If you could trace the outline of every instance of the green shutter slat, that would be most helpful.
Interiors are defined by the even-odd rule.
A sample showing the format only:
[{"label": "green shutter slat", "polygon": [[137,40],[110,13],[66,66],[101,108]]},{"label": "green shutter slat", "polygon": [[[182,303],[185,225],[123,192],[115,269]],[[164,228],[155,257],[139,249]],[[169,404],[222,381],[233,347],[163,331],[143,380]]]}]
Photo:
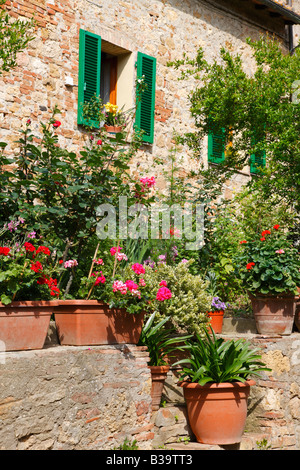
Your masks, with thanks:
[{"label": "green shutter slat", "polygon": [[155,101],[156,66],[156,60],[155,58],[142,53],[138,52],[137,61],[137,77],[145,77],[145,82],[147,85],[146,90],[142,93],[141,100],[137,103],[136,118],[135,124],[137,128],[143,131],[143,141],[150,143],[153,143],[154,135],[154,123]]},{"label": "green shutter slat", "polygon": [[[257,150],[255,154],[251,154],[250,159],[250,173],[255,174],[260,174],[262,170],[262,168],[264,168],[266,164],[266,154],[265,150]],[[256,133],[255,131],[254,134],[252,138],[252,144],[254,145],[260,141],[262,141],[264,137],[259,138]]]},{"label": "green shutter slat", "polygon": [[97,126],[97,122],[85,122],[82,111],[83,104],[91,100],[94,95],[99,96],[100,94],[100,82],[101,60],[101,37],[89,32],[80,29],[79,42],[79,68],[78,91],[78,124],[87,124]]},{"label": "green shutter slat", "polygon": [[218,129],[215,125],[211,124],[211,131],[208,135],[208,161],[214,163],[222,163],[225,159],[225,129]]}]

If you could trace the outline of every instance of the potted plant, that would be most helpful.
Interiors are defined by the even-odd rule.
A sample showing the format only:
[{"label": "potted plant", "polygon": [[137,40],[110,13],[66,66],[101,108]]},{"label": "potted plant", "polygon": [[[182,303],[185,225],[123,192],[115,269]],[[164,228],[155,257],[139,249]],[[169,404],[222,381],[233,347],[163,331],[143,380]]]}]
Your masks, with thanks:
[{"label": "potted plant", "polygon": [[151,371],[152,385],[151,389],[152,405],[152,410],[154,411],[158,410],[161,402],[161,398],[165,381],[170,368],[169,361],[173,352],[179,344],[189,338],[191,336],[184,336],[178,337],[174,336],[175,331],[174,327],[166,328],[165,324],[169,321],[169,317],[163,319],[155,324],[155,318],[156,314],[154,311],[150,316],[145,324],[144,324],[138,345],[147,347],[150,359],[148,365]]},{"label": "potted plant", "polygon": [[218,296],[214,297],[212,301],[211,307],[211,311],[207,312],[210,322],[210,327],[215,331],[213,332],[218,333],[218,334],[222,332],[223,322],[224,312],[227,307],[225,302],[222,302]]},{"label": "potted plant", "polygon": [[277,223],[272,230],[264,230],[256,240],[251,241],[243,240],[241,243],[244,248],[242,255],[238,258],[239,273],[244,285],[249,294],[251,301],[257,329],[260,334],[274,334],[287,335],[291,334],[294,321],[296,302],[297,288],[300,284],[300,259],[298,251],[287,238],[287,235]]},{"label": "potted plant", "polygon": [[4,343],[6,351],[34,349],[41,349],[44,344],[53,311],[60,293],[54,273],[58,273],[60,269],[55,259],[48,246],[41,245],[38,239],[32,240],[37,234],[33,231],[24,236],[16,236],[17,229],[24,223],[24,219],[20,218],[6,224],[0,234],[7,236],[5,240],[1,242],[0,251],[0,340]]},{"label": "potted plant", "polygon": [[[102,253],[100,258],[98,254],[98,245],[96,250],[88,276],[82,277],[80,287],[77,298],[68,298],[61,300],[55,310],[55,319],[60,343],[66,345],[81,345],[126,343],[137,344],[142,330],[144,316],[147,311],[151,311],[153,298],[152,293],[149,289],[150,285],[145,282],[144,277],[145,269],[143,265],[138,263],[129,263],[128,259],[122,248],[118,245]],[[155,290],[159,290],[158,282]]]},{"label": "potted plant", "polygon": [[113,104],[109,102],[107,102],[104,106],[104,112],[105,122],[104,126],[108,133],[117,133],[122,132],[122,131],[126,124],[126,116],[125,112],[121,109],[118,108],[118,106]]},{"label": "potted plant", "polygon": [[250,344],[243,339],[225,341],[222,337],[217,339],[213,329],[211,335],[206,330],[204,339],[197,334],[195,340],[188,340],[183,347],[189,351],[190,357],[181,360],[176,363],[182,365],[182,371],[178,385],[182,387],[187,406],[189,422],[192,430],[198,442],[209,444],[227,445],[240,442],[244,430],[247,414],[247,403],[251,385],[255,385],[255,381],[249,378],[253,375],[258,375],[262,371],[270,371],[262,361],[257,348],[251,349]]}]

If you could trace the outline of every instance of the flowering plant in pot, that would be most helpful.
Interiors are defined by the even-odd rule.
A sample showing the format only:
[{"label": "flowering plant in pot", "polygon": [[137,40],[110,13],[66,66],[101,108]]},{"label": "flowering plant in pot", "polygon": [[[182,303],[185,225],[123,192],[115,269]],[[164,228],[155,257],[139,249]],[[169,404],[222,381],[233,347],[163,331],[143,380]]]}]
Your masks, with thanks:
[{"label": "flowering plant in pot", "polygon": [[48,246],[40,244],[40,240],[31,240],[36,237],[36,232],[32,231],[24,235],[18,234],[17,230],[25,223],[23,218],[11,221],[5,225],[0,234],[6,237],[1,243],[0,253],[0,338],[5,344],[6,350],[39,349],[43,347],[53,310],[60,293],[56,276],[61,270],[55,252],[50,250]]},{"label": "flowering plant in pot", "polygon": [[237,443],[241,441],[247,415],[247,402],[250,391],[250,386],[255,385],[255,381],[250,378],[254,375],[259,376],[262,371],[270,371],[262,361],[259,348],[251,348],[251,344],[243,339],[225,341],[222,337],[217,339],[213,329],[211,333],[205,332],[204,339],[197,334],[195,339],[189,339],[182,348],[187,348],[190,356],[175,363],[182,366],[182,371],[178,385],[183,388],[188,411],[189,421],[198,442],[223,445]]},{"label": "flowering plant in pot", "polygon": [[218,296],[214,296],[211,305],[211,311],[207,312],[207,314],[210,320],[210,324],[213,329],[215,333],[221,333],[222,331],[224,312],[227,307],[226,303],[222,301],[221,300]]},{"label": "flowering plant in pot", "polygon": [[244,240],[240,242],[243,246],[243,252],[237,259],[237,263],[240,277],[244,285],[250,296],[257,326],[258,332],[264,334],[274,333],[283,335],[291,333],[293,325],[295,312],[295,297],[297,294],[297,288],[300,284],[300,259],[298,251],[288,239],[288,234],[277,224],[270,230],[265,230],[254,240]]},{"label": "flowering plant in pot", "polygon": [[191,337],[189,336],[175,336],[176,331],[173,326],[167,328],[166,325],[170,319],[168,316],[160,321],[155,323],[155,319],[156,313],[154,312],[149,317],[143,327],[141,335],[139,340],[138,345],[147,347],[150,359],[148,365],[151,371],[152,383],[151,393],[152,399],[152,410],[154,411],[159,408],[164,385],[167,374],[170,368],[169,361],[179,344]]},{"label": "flowering plant in pot", "polygon": [[[154,293],[152,284],[147,283],[144,278],[145,268],[141,263],[130,263],[127,256],[122,247],[118,245],[99,253],[99,245],[97,246],[88,275],[81,278],[81,283],[76,299],[61,300],[55,314],[59,337],[62,344],[94,344],[137,343],[141,332],[145,313],[153,310]],[[75,317],[64,315],[65,307],[68,313],[77,313],[77,323],[79,314],[83,313],[80,320],[85,326],[80,329],[80,338],[78,331],[71,332],[71,322],[76,327]],[[159,297],[161,287],[157,281],[156,286],[156,293]],[[90,326],[86,326],[88,321],[92,321]]]},{"label": "flowering plant in pot", "polygon": [[108,131],[113,132],[121,132],[124,126],[125,128],[126,125],[128,120],[127,118],[127,114],[121,109],[116,105],[113,104],[109,102],[107,102],[104,106],[104,113],[105,123],[104,125]]}]

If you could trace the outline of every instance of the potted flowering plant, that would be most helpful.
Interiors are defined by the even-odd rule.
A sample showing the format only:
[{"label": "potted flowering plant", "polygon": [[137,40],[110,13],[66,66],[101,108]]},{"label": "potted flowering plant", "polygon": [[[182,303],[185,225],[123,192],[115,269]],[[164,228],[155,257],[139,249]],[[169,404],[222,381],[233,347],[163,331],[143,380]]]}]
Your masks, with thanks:
[{"label": "potted flowering plant", "polygon": [[210,444],[228,445],[240,442],[244,430],[247,414],[247,402],[250,391],[250,386],[255,385],[255,381],[250,376],[259,376],[262,371],[271,371],[261,360],[260,349],[252,348],[250,344],[243,339],[231,340],[217,339],[214,332],[205,331],[204,339],[197,334],[195,338],[188,339],[182,348],[186,348],[190,356],[175,363],[182,366],[182,371],[178,385],[182,387],[187,406],[189,422],[198,442]]},{"label": "potted flowering plant", "polygon": [[243,251],[237,261],[239,269],[240,276],[251,299],[255,319],[258,332],[264,334],[276,334],[287,335],[291,333],[293,325],[295,312],[296,302],[297,288],[300,284],[300,259],[298,251],[287,238],[287,234],[276,223],[271,230],[264,230],[258,238],[252,241],[244,240],[240,242],[243,246]]},{"label": "potted flowering plant", "polygon": [[108,132],[112,133],[116,133],[121,132],[123,128],[126,124],[126,116],[125,112],[116,105],[113,104],[109,102],[107,102],[104,106],[104,114],[105,122],[104,126]]},{"label": "potted flowering plant", "polygon": [[[74,345],[130,343],[137,344],[142,330],[144,316],[147,311],[151,311],[154,299],[153,286],[144,281],[145,267],[139,263],[129,263],[127,256],[118,244],[99,256],[97,247],[88,276],[82,277],[77,299],[68,299],[59,301],[59,305],[55,310],[55,317],[60,344],[70,344]],[[159,296],[160,288],[158,281],[155,289]]]},{"label": "potted flowering plant", "polygon": [[60,271],[57,261],[51,252],[48,246],[40,245],[38,240],[32,240],[37,234],[33,231],[24,236],[17,235],[16,231],[24,223],[24,219],[21,218],[14,220],[5,225],[0,234],[7,237],[1,242],[0,251],[0,340],[4,342],[6,350],[10,351],[14,350],[39,349],[43,347],[52,313],[60,293],[57,280],[53,275]]},{"label": "potted flowering plant", "polygon": [[217,333],[221,333],[222,331],[224,312],[227,307],[226,303],[222,301],[221,300],[218,296],[214,296],[212,300],[211,307],[211,311],[207,312],[207,314],[210,320],[210,327],[213,328],[214,332]]}]

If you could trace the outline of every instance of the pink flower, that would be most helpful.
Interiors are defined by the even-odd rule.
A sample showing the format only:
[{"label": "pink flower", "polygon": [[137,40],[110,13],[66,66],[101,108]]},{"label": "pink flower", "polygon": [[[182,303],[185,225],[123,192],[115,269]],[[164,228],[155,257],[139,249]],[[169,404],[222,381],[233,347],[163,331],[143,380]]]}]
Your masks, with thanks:
[{"label": "pink flower", "polygon": [[145,269],[142,264],[136,263],[132,265],[132,270],[137,274],[143,274],[145,273]]},{"label": "pink flower", "polygon": [[172,297],[172,293],[171,292],[167,287],[163,286],[162,288],[161,286],[157,293],[156,298],[159,301],[163,301]]},{"label": "pink flower", "polygon": [[282,249],[278,249],[280,250],[276,250],[276,253],[281,254],[285,253],[286,252]]},{"label": "pink flower", "polygon": [[149,177],[140,178],[140,180],[141,184],[145,187],[146,186],[149,188],[154,186],[156,184],[155,177],[153,176],[149,178]]},{"label": "pink flower", "polygon": [[140,279],[139,284],[141,287],[145,287],[146,285],[145,280],[144,279]]},{"label": "pink flower", "polygon": [[116,252],[119,252],[123,249],[119,246],[117,247],[112,247],[110,250],[111,255],[114,256]]},{"label": "pink flower", "polygon": [[78,262],[74,259],[72,260],[65,261],[64,266],[66,268],[72,268],[78,265]]},{"label": "pink flower", "polygon": [[93,259],[93,262],[98,265],[102,265],[103,263],[103,259],[99,258],[100,259]]},{"label": "pink flower", "polygon": [[124,260],[127,261],[128,259],[126,255],[124,254],[126,253],[117,253],[117,260],[120,261]]},{"label": "pink flower", "polygon": [[167,286],[167,282],[164,280],[162,280],[159,285],[162,286],[168,287]]},{"label": "pink flower", "polygon": [[136,290],[138,289],[138,285],[133,281],[131,280],[127,280],[126,279],[125,284],[128,289],[128,290],[133,291],[131,290]]},{"label": "pink flower", "polygon": [[95,282],[95,285],[97,285],[101,283],[104,284],[106,282],[106,278],[105,277],[102,273],[103,272],[100,272],[101,276],[98,276]]},{"label": "pink flower", "polygon": [[118,281],[118,280],[114,282],[112,287],[114,292],[120,291],[121,293],[121,294],[125,295],[127,292],[127,288],[126,284],[121,281]]},{"label": "pink flower", "polygon": [[97,142],[97,145],[102,145],[102,141],[100,138]]}]

